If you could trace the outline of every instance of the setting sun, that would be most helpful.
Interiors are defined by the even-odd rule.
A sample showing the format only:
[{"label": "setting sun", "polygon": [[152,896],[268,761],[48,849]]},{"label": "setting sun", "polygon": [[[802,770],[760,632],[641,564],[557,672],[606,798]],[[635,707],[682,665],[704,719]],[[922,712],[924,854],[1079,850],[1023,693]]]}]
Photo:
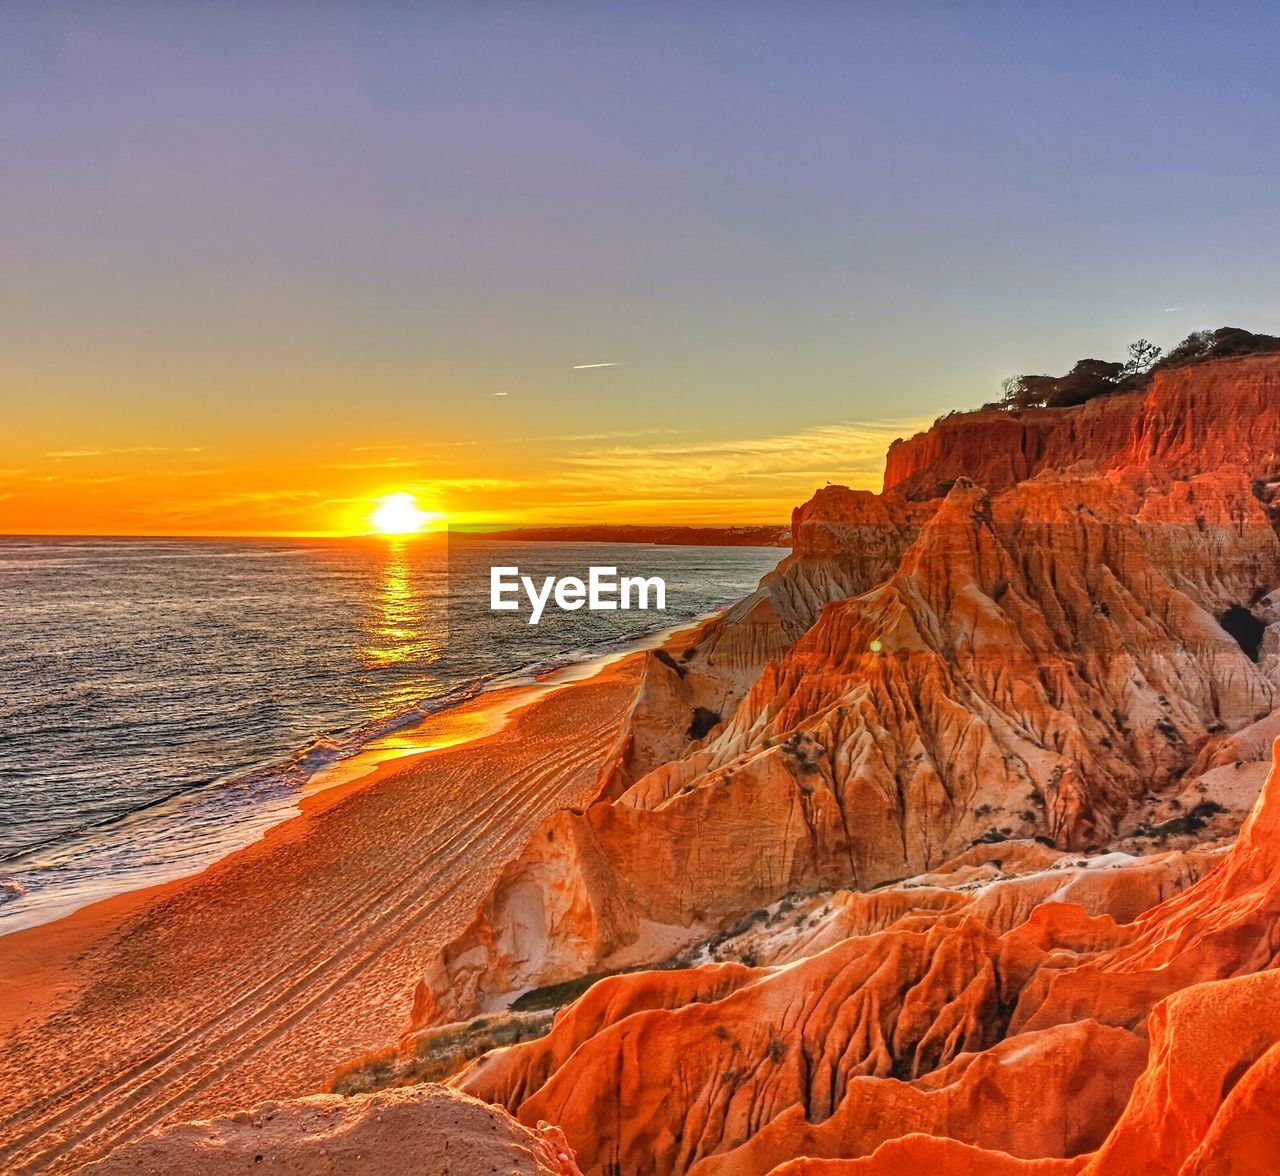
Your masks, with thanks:
[{"label": "setting sun", "polygon": [[404,535],[420,532],[428,521],[440,517],[436,512],[423,512],[418,506],[414,495],[403,492],[384,496],[368,518],[377,532],[388,535]]}]

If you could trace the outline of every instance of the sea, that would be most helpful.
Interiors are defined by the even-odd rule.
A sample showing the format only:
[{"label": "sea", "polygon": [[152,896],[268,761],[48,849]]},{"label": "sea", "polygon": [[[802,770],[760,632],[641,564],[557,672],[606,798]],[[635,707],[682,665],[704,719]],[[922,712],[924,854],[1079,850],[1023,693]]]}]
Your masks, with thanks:
[{"label": "sea", "polygon": [[[299,799],[347,762],[438,712],[489,689],[544,680],[550,673],[607,659],[717,610],[749,593],[786,553],[777,548],[509,542],[468,535],[466,541],[426,536],[409,538],[243,540],[0,538],[0,935],[48,921],[95,900],[196,872],[296,812]],[[535,627],[525,613],[493,613],[488,606],[488,570],[499,563],[534,577],[585,575],[592,565],[666,581],[666,610],[563,611],[550,607]]]}]

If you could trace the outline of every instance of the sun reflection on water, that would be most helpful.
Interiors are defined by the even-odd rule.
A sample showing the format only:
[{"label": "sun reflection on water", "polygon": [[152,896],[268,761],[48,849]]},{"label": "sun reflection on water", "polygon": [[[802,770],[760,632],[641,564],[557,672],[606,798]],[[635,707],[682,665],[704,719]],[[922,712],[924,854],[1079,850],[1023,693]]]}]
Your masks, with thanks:
[{"label": "sun reflection on water", "polygon": [[[415,549],[412,540],[394,539],[387,541],[369,614],[364,627],[365,639],[361,653],[366,668],[376,677],[379,672],[418,663],[427,674],[441,652],[441,635],[421,583],[421,571],[415,564]],[[391,693],[379,696],[379,709],[388,715],[422,698],[422,679],[415,675],[407,680],[397,674]]]}]

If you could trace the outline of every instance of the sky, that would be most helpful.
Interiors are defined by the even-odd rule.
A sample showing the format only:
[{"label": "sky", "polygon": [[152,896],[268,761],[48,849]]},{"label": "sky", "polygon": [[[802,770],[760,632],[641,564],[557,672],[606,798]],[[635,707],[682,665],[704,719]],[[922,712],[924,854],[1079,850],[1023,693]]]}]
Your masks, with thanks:
[{"label": "sky", "polygon": [[1280,331],[1280,153],[1275,152],[1277,8],[1188,4],[751,2],[639,3],[144,2],[9,2],[0,21],[0,533],[242,534],[358,532],[377,497],[403,491],[456,522],[778,522],[826,480],[878,489],[886,445],[947,411],[993,399],[1007,374],[1064,370],[1079,356],[1117,357],[1139,335],[1169,348],[1193,329],[1227,324]]}]

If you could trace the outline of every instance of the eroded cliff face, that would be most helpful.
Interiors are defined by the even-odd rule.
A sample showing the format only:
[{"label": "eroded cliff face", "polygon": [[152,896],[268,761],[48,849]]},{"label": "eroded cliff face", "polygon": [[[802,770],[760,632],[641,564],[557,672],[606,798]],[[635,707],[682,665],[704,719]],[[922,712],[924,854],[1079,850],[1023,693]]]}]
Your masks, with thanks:
[{"label": "eroded cliff face", "polygon": [[[1238,731],[1270,714],[1275,686],[1214,617],[1280,579],[1280,544],[1239,470],[1198,477],[1194,524],[1164,521],[1194,493],[1187,484],[1142,495],[1099,475],[1047,474],[992,499],[971,483],[957,483],[909,543],[895,527],[883,541],[907,544],[895,570],[860,594],[831,602],[781,657],[768,663],[730,714],[703,738],[655,751],[653,714],[683,727],[689,681],[717,682],[695,657],[669,665],[654,659],[633,719],[634,738],[659,764],[633,782],[615,776],[605,803],[552,817],[506,871],[470,929],[428,971],[415,1012],[419,1024],[503,1005],[511,992],[663,958],[788,891],[849,885],[865,889],[928,869],[981,840],[1041,836],[1066,849],[1098,848],[1140,822],[1144,804],[1191,786],[1190,770],[1216,735]],[[775,577],[803,574],[805,555]],[[715,636],[722,647],[732,634],[726,624]]]},{"label": "eroded cliff face", "polygon": [[932,512],[932,507],[889,494],[879,495],[829,485],[792,513],[792,554],[762,581],[758,590],[701,628],[674,656],[650,655],[632,711],[616,751],[603,768],[601,796],[613,800],[644,775],[700,746],[734,710],[765,665],[782,657],[811,626],[827,603],[860,594],[890,576]]},{"label": "eroded cliff face", "polygon": [[968,477],[995,493],[1048,469],[1064,469],[1077,462],[1089,462],[1104,472],[1127,469],[1148,478],[1182,479],[1233,464],[1266,481],[1280,481],[1280,367],[1275,356],[1256,356],[1213,361],[1155,374],[1149,389],[1097,399],[1076,408],[958,413],[942,419],[929,431],[893,444],[888,452],[884,488],[913,499],[930,499],[958,477]]},{"label": "eroded cliff face", "polygon": [[[1039,857],[1035,843],[1010,845],[980,885],[973,885],[974,860],[872,896],[815,896],[803,918],[806,939],[797,958],[797,920],[768,917],[754,935],[756,964],[723,963],[604,979],[559,1015],[549,1036],[485,1056],[453,1081],[464,1090],[505,1106],[522,1121],[551,1120],[562,1126],[586,1172],[765,1173],[795,1157],[877,1157],[877,1163],[850,1171],[901,1172],[904,1155],[881,1145],[921,1130],[949,1141],[936,1155],[939,1171],[966,1171],[950,1143],[1024,1159],[1090,1157],[1087,1172],[1174,1172],[1209,1139],[1215,1150],[1262,1160],[1271,1155],[1280,1035],[1276,963],[1280,953],[1280,772],[1277,768],[1233,850],[1201,853],[1174,851],[1152,859]],[[892,917],[885,929],[860,931],[870,901]],[[1173,894],[1127,922],[1115,919],[1163,894]]]},{"label": "eroded cliff face", "polygon": [[[829,487],[794,514],[794,553],[752,597],[649,665],[626,729],[602,770],[598,803],[551,817],[507,870],[468,928],[426,971],[414,1005],[415,1028],[504,1007],[520,992],[660,962],[666,969],[609,976],[560,1013],[549,1036],[485,1056],[454,1081],[526,1121],[561,1124],[587,1172],[766,1172],[808,1155],[787,1171],[824,1171],[819,1159],[872,1171],[1176,1171],[1194,1155],[1249,1154],[1277,1075],[1271,1019],[1249,1011],[1268,994],[1237,980],[1271,968],[1280,949],[1280,786],[1275,772],[1258,800],[1277,734],[1280,546],[1268,505],[1280,465],[1280,359],[1252,357],[1159,374],[1150,389],[1066,410],[955,417],[892,451],[883,496]],[[1243,1094],[1187,1072],[1182,1050],[1215,1017],[1229,1019],[1214,1064],[1247,1075]],[[1155,1167],[1133,1167],[1136,1140],[1179,1097],[1191,1107],[1162,1138]],[[1219,1001],[1197,988],[1237,984]]]}]

